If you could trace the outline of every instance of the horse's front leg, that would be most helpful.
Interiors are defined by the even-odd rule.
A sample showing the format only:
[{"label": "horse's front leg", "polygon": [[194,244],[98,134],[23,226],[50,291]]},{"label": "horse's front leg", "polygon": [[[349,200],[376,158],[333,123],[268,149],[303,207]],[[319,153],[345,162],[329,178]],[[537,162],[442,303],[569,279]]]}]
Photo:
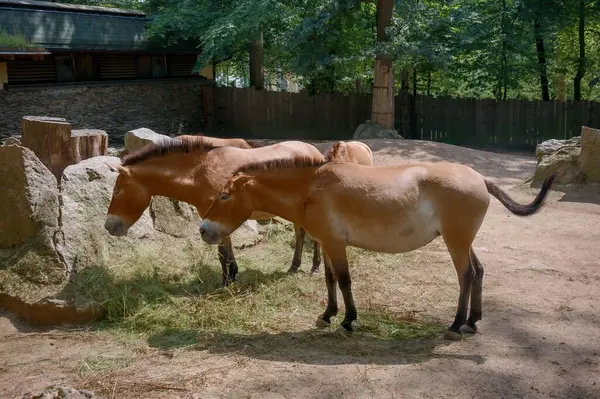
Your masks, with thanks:
[{"label": "horse's front leg", "polygon": [[313,265],[310,274],[318,273],[320,264],[321,262],[321,247],[319,243],[317,241],[313,239],[313,245],[314,243],[313,252]]},{"label": "horse's front leg", "polygon": [[295,242],[295,249],[293,258],[292,263],[290,267],[287,272],[288,274],[292,274],[296,273],[299,268],[301,264],[303,250],[305,238],[305,230],[297,224],[294,224]]},{"label": "horse's front leg", "polygon": [[338,310],[337,297],[337,293],[335,283],[336,282],[332,267],[331,266],[331,262],[325,253],[323,255],[325,267],[325,277],[327,288],[328,296],[327,307],[324,313],[318,318],[316,322],[316,326],[320,328],[325,328],[329,326],[331,322],[330,319],[333,316],[337,315]]},{"label": "horse's front leg", "polygon": [[228,237],[222,238],[221,242],[218,246],[219,260],[221,264],[222,268],[222,286],[226,286],[230,283],[234,281],[238,272],[238,266],[234,254],[231,239],[228,235]]}]

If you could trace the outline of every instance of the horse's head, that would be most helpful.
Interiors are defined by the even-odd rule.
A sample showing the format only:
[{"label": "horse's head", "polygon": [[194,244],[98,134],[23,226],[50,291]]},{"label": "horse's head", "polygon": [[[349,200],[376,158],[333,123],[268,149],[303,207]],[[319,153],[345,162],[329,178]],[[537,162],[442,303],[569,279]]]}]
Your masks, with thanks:
[{"label": "horse's head", "polygon": [[145,210],[150,204],[151,196],[145,186],[136,180],[128,167],[119,165],[109,166],[112,171],[119,173],[115,184],[111,201],[108,210],[105,223],[105,228],[112,236],[123,236],[127,234],[128,230],[142,215]]},{"label": "horse's head", "polygon": [[223,237],[227,237],[251,217],[253,210],[252,200],[246,191],[253,182],[252,177],[244,174],[236,174],[229,179],[220,193],[216,196],[204,218],[200,224],[200,231],[202,239],[209,244],[218,244]]}]

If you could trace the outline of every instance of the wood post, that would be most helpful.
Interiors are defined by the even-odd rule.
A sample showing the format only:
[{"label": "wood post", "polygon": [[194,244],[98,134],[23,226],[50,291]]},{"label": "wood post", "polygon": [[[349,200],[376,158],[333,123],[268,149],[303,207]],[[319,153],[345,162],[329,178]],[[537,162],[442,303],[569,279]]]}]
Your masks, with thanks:
[{"label": "wood post", "polygon": [[79,130],[71,131],[71,125],[63,118],[58,118],[39,116],[24,116],[22,120],[21,129],[22,145],[32,150],[41,161],[59,181],[64,170],[68,166],[89,158],[107,154],[108,144],[108,135],[102,130]]}]

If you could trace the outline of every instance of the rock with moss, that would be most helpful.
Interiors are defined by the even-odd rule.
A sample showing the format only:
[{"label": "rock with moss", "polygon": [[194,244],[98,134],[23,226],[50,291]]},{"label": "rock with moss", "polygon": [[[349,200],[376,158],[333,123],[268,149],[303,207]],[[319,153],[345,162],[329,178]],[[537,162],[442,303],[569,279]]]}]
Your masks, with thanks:
[{"label": "rock with moss", "polygon": [[153,196],[150,209],[155,229],[162,232],[170,235],[174,237],[189,237],[199,235],[199,224],[201,220],[197,212],[196,208],[186,203],[169,198],[160,196]]},{"label": "rock with moss", "polygon": [[581,136],[577,136],[567,140],[551,139],[544,141],[536,146],[536,156],[539,161],[543,157],[551,154],[565,147],[580,147],[581,141]]},{"label": "rock with moss", "polygon": [[127,132],[124,137],[125,151],[129,153],[136,151],[151,143],[158,143],[162,141],[169,140],[173,140],[173,138],[165,135],[159,134],[147,128],[139,128]]},{"label": "rock with moss", "polygon": [[56,292],[66,282],[67,270],[55,246],[55,239],[60,226],[59,217],[59,194],[56,178],[40,161],[31,150],[20,146],[0,146],[0,177],[3,188],[0,192],[0,208],[3,214],[0,220],[0,293],[15,296],[26,303],[32,303]]},{"label": "rock with moss", "polygon": [[69,386],[55,385],[51,385],[42,390],[27,393],[22,395],[20,399],[93,399],[102,399],[91,391],[78,389]]},{"label": "rock with moss", "polygon": [[600,130],[586,127],[582,127],[581,142],[580,164],[582,173],[584,174],[587,182],[600,182]]},{"label": "rock with moss", "polygon": [[575,146],[564,146],[549,154],[542,156],[537,166],[533,177],[531,181],[531,186],[536,188],[541,186],[542,182],[553,174],[558,173],[554,184],[561,185],[569,185],[579,182],[582,177],[579,161],[579,156],[582,148]]},{"label": "rock with moss", "polygon": [[128,250],[139,239],[152,237],[155,232],[149,210],[147,208],[140,218],[130,229],[126,237],[113,237],[103,228],[118,174],[110,169],[107,164],[118,163],[119,159],[115,157],[100,156],[85,160],[75,165],[71,165],[64,170],[60,186],[62,202],[61,210],[62,216],[61,234],[57,246],[70,269],[78,270],[91,264],[95,265],[108,262],[111,256],[116,256],[119,252]]}]

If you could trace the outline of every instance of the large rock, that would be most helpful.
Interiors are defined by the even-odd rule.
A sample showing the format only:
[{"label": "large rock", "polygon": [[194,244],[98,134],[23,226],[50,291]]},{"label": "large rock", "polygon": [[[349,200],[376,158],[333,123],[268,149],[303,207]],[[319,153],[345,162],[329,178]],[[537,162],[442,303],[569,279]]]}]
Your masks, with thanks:
[{"label": "large rock", "polygon": [[261,234],[258,222],[255,220],[247,220],[236,230],[231,234],[231,238],[233,247],[237,249],[251,247],[259,243],[262,239],[262,234]]},{"label": "large rock", "polygon": [[558,173],[554,184],[568,185],[579,182],[581,178],[581,172],[579,164],[579,156],[582,148],[575,146],[564,146],[547,155],[542,156],[536,168],[535,173],[531,182],[531,187],[539,187],[544,180],[554,173]]},{"label": "large rock", "polygon": [[143,214],[139,220],[132,226],[126,237],[113,237],[104,228],[106,215],[112,196],[113,189],[118,174],[110,170],[107,163],[118,163],[119,159],[115,157],[101,156],[85,160],[75,165],[71,165],[64,170],[60,187],[62,202],[62,234],[57,243],[57,247],[62,254],[69,269],[78,270],[93,263],[98,264],[108,261],[111,252],[126,250],[132,246],[137,239],[149,237],[154,233],[153,222],[148,208]]},{"label": "large rock", "polygon": [[139,128],[127,132],[124,137],[125,150],[129,153],[133,152],[151,143],[156,143],[160,142],[164,140],[172,140],[172,138],[168,136],[156,133],[150,129],[146,128]]},{"label": "large rock", "polygon": [[580,147],[581,137],[577,136],[567,140],[549,139],[537,145],[536,150],[536,156],[540,161],[543,156],[552,154],[554,152],[564,147]]},{"label": "large rock", "polygon": [[25,303],[33,303],[57,291],[65,282],[68,272],[55,247],[55,236],[59,228],[59,195],[56,178],[40,161],[31,150],[20,146],[0,146],[0,178],[2,186],[0,193],[0,208],[2,212],[0,219],[0,294],[14,296]]},{"label": "large rock", "polygon": [[22,145],[21,142],[21,136],[12,136],[7,138],[6,138],[3,143],[3,145],[7,146],[10,145]]},{"label": "large rock", "polygon": [[582,127],[581,142],[580,166],[587,182],[600,182],[600,130],[585,127]]},{"label": "large rock", "polygon": [[196,208],[184,202],[177,201],[170,198],[159,196],[153,196],[150,208],[151,215],[153,219],[155,229],[175,237],[190,237],[195,235],[199,235],[199,224],[201,220],[197,212]]},{"label": "large rock", "polygon": [[355,131],[353,135],[353,139],[400,139],[404,138],[395,130],[391,129],[385,129],[379,125],[367,119],[366,123],[359,125]]},{"label": "large rock", "polygon": [[20,399],[90,399],[102,399],[91,391],[76,389],[72,387],[59,385],[57,386],[53,385],[47,387],[43,390],[36,391],[27,393],[21,396]]}]

